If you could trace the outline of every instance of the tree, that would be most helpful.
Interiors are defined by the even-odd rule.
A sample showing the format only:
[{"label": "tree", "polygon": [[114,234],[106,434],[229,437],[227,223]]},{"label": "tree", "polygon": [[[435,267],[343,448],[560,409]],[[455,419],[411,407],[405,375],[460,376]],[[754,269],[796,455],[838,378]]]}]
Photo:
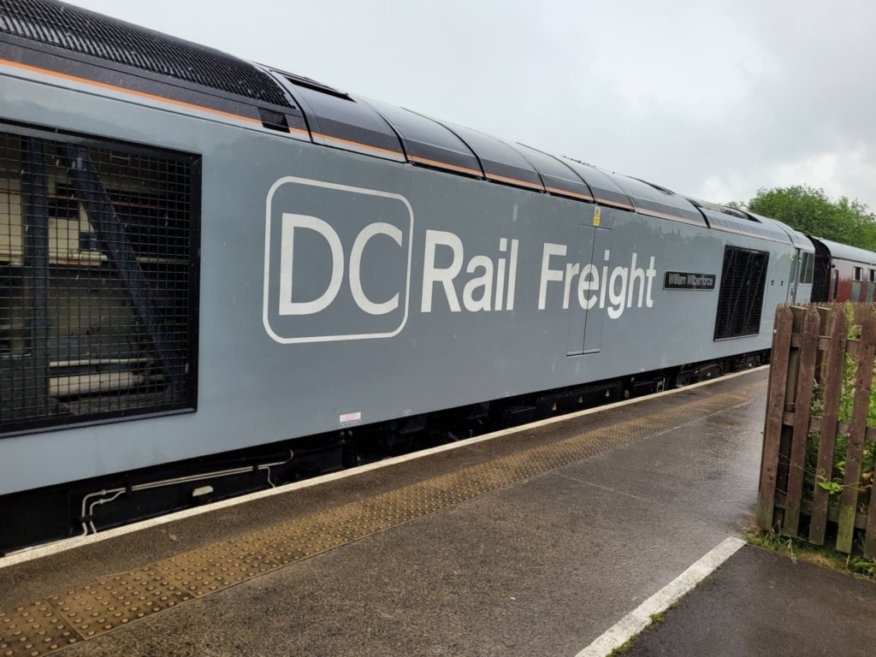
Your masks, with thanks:
[{"label": "tree", "polygon": [[876,250],[876,217],[870,213],[866,205],[843,196],[835,201],[830,199],[823,190],[804,185],[799,185],[784,188],[760,189],[754,198],[745,205],[749,211],[781,221],[798,230],[823,238],[870,250]]}]

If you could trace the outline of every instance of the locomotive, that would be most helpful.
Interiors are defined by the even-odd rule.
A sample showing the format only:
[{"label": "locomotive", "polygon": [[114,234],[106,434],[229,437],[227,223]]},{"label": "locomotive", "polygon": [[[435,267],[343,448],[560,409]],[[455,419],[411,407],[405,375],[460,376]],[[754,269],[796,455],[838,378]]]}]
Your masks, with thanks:
[{"label": "locomotive", "polygon": [[0,520],[0,553],[376,458],[441,431],[450,436],[654,391],[767,361],[776,304],[851,298],[873,300],[876,254],[804,235],[770,218],[682,196],[664,187],[338,90],[318,82],[51,0],[0,0]]}]

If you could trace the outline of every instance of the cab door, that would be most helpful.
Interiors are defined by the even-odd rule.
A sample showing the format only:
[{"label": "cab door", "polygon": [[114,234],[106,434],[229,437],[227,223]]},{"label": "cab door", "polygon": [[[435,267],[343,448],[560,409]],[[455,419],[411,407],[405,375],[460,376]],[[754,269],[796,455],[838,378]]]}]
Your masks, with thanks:
[{"label": "cab door", "polygon": [[787,290],[787,294],[786,303],[792,304],[797,302],[796,296],[798,280],[798,273],[801,268],[801,262],[802,254],[801,250],[798,248],[794,250],[792,257],[789,284]]},{"label": "cab door", "polygon": [[789,282],[788,297],[788,303],[803,304],[811,302],[814,277],[815,255],[813,252],[804,251],[800,249],[795,249],[795,256],[791,271],[791,278]]}]

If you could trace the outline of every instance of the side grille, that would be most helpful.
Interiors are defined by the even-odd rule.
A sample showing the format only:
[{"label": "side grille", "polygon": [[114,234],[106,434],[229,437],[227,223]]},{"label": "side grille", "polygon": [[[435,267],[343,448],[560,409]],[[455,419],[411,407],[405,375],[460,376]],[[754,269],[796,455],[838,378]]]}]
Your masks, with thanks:
[{"label": "side grille", "polygon": [[282,106],[290,106],[279,88],[268,76],[246,62],[220,52],[79,8],[51,0],[0,0],[0,32],[78,53],[91,56],[233,94]]},{"label": "side grille", "polygon": [[0,433],[124,416],[194,408],[197,335],[197,259],[198,219],[194,207],[197,159],[188,155],[136,149],[108,142],[66,142],[55,138],[18,134],[0,130]]},{"label": "side grille", "polygon": [[769,253],[727,246],[725,249],[714,337],[715,340],[757,334],[759,330]]}]

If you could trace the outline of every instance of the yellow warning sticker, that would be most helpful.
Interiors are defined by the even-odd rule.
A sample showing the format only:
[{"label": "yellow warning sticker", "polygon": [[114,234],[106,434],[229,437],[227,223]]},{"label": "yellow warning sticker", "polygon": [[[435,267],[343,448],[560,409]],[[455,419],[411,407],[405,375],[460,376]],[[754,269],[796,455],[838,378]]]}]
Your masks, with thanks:
[{"label": "yellow warning sticker", "polygon": [[594,211],[593,224],[594,226],[598,226],[600,225],[601,215],[601,206],[596,206]]}]

